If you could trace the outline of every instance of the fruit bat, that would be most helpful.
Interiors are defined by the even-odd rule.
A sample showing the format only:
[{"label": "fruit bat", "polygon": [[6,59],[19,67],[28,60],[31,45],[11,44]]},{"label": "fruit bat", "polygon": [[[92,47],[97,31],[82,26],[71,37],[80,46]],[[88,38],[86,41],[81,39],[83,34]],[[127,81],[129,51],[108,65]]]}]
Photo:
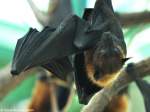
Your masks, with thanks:
[{"label": "fruit bat", "polygon": [[150,112],[150,84],[147,82],[139,78],[137,75],[138,74],[135,68],[133,63],[132,63],[128,64],[128,65],[126,70],[129,75],[131,78],[132,79],[136,82],[136,84],[138,87],[143,96],[145,105],[146,112]]},{"label": "fruit bat", "polygon": [[105,81],[105,79],[113,79],[113,74],[117,74],[117,73],[121,68],[126,60],[126,46],[121,28],[119,21],[115,17],[112,5],[111,0],[97,0],[93,9],[86,9],[84,14],[83,19],[75,15],[69,16],[56,28],[47,27],[40,32],[35,29],[31,28],[27,34],[22,38],[18,40],[14,54],[11,72],[12,74],[16,75],[24,71],[33,67],[40,66],[44,67],[57,76],[62,79],[65,79],[67,75],[74,71],[74,77],[78,95],[80,103],[87,104],[93,94],[99,90],[103,87],[102,80]]},{"label": "fruit bat", "polygon": [[95,4],[95,5],[94,9],[87,9],[85,13],[84,14],[83,18],[94,26],[95,26],[95,30],[96,28],[101,23],[105,23],[110,19],[111,21],[103,33],[99,36],[99,40],[97,40],[96,44],[91,47],[87,50],[81,53],[76,54],[75,58],[74,59],[75,77],[75,81],[80,103],[85,104],[87,104],[91,97],[98,91],[102,88],[111,84],[118,74],[123,65],[129,58],[126,58],[126,44],[125,44],[123,35],[119,21],[116,19],[112,6],[111,0],[97,0]]}]

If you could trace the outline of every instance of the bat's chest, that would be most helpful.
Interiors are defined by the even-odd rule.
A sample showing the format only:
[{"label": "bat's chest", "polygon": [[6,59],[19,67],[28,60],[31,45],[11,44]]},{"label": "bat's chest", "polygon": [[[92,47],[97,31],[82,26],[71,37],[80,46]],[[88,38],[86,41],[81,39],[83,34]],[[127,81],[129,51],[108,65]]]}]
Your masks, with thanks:
[{"label": "bat's chest", "polygon": [[[96,70],[93,63],[93,52],[94,51],[90,50],[89,51],[85,53],[85,67],[89,80],[96,84],[97,85],[101,87],[105,87],[113,83],[113,82],[118,76],[119,72],[117,71],[111,72],[107,72],[103,74],[100,78],[96,79],[95,78],[94,73],[95,75]],[[106,70],[108,69],[104,68],[102,68]],[[100,61],[99,59],[98,61]]]},{"label": "bat's chest", "polygon": [[101,87],[105,87],[111,85],[116,78],[118,77],[119,73],[120,72],[116,72],[108,74],[103,75],[103,77],[102,77],[97,80],[94,78],[94,76],[95,70],[93,65],[91,64],[87,64],[86,66],[86,70],[89,80],[90,80],[97,85]]}]

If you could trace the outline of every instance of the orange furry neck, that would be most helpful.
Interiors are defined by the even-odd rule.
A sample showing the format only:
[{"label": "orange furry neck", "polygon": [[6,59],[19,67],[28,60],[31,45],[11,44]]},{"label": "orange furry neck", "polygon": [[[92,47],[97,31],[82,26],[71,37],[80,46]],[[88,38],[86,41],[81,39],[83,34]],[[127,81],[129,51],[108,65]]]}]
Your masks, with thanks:
[{"label": "orange furry neck", "polygon": [[87,64],[86,69],[89,79],[97,85],[101,87],[105,87],[113,83],[114,80],[118,77],[119,73],[120,72],[118,72],[111,74],[106,74],[105,76],[98,80],[95,80],[93,76],[94,72],[94,68],[91,64]]}]

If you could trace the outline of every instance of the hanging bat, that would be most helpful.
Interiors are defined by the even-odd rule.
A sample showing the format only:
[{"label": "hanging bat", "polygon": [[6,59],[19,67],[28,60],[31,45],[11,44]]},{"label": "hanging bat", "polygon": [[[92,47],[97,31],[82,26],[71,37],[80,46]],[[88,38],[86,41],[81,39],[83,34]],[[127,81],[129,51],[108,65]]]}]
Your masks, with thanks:
[{"label": "hanging bat", "polygon": [[143,96],[145,105],[146,112],[150,112],[150,84],[147,82],[143,80],[138,77],[137,76],[138,73],[137,72],[135,69],[134,65],[135,64],[132,63],[128,64],[128,65],[126,70],[129,75],[131,78],[132,79],[136,82],[136,84],[138,87]]},{"label": "hanging bat", "polygon": [[112,6],[111,0],[98,0],[96,1],[94,9],[87,9],[84,15],[85,17],[84,19],[88,21],[96,27],[96,25],[100,25],[97,23],[105,23],[107,20],[111,19],[111,21],[105,30],[102,34],[100,38],[95,45],[93,45],[90,49],[86,50],[83,52],[76,55],[74,60],[75,68],[75,81],[77,89],[80,102],[80,103],[87,104],[91,97],[98,91],[102,88],[112,83],[118,75],[118,73],[124,64],[129,58],[126,58],[126,44],[125,44],[123,35],[119,21],[116,19]]},{"label": "hanging bat", "polygon": [[54,74],[60,78],[65,79],[67,74],[72,73],[70,72],[75,71],[74,76],[80,103],[87,104],[92,95],[103,87],[108,85],[113,82],[113,81],[117,76],[117,74],[127,59],[126,56],[126,45],[124,41],[123,35],[120,24],[116,18],[114,14],[113,8],[110,0],[97,0],[94,9],[89,9],[85,10],[84,18],[82,19],[75,15],[73,15],[65,19],[57,28],[46,27],[41,33],[34,29],[30,29],[30,31],[22,38],[18,40],[13,60],[11,73],[16,75],[26,70],[37,66],[41,66],[47,69]]}]

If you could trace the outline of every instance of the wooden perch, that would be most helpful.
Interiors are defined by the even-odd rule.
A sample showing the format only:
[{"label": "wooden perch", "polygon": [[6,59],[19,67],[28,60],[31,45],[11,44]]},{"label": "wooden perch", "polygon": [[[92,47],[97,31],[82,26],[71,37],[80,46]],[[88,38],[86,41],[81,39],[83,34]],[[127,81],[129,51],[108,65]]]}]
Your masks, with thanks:
[{"label": "wooden perch", "polygon": [[1,70],[0,73],[0,100],[1,100],[12,90],[17,86],[24,80],[29,76],[34,73],[35,73],[36,70],[34,69],[31,70],[23,73],[18,76],[12,77],[12,75],[10,73],[10,68],[11,68],[9,64],[8,66]]},{"label": "wooden perch", "polygon": [[[50,25],[51,26],[57,26],[63,19],[63,18],[72,13],[71,5],[70,0],[53,0],[53,1],[57,1],[57,2],[59,1],[59,3],[57,3],[53,4],[53,7],[51,3],[49,6],[49,9],[47,13],[45,13],[39,10],[36,6],[32,1],[33,0],[28,0],[28,2],[32,9],[38,21],[44,26]],[[123,27],[129,27],[133,25],[143,24],[150,23],[150,12],[146,11],[145,12],[131,13],[126,13],[120,14],[122,13],[116,13],[117,17],[118,17]]]},{"label": "wooden perch", "polygon": [[71,1],[69,0],[54,0],[50,1],[53,3],[49,3],[48,10],[49,11],[45,13],[39,10],[33,2],[32,0],[28,0],[28,2],[36,17],[39,22],[44,26],[46,26],[57,27],[65,17],[70,15],[71,13],[72,15],[72,10]]},{"label": "wooden perch", "polygon": [[117,14],[118,17],[123,27],[129,27],[133,25],[144,24],[150,23],[150,12],[146,11],[146,12],[132,13]]},{"label": "wooden perch", "polygon": [[40,23],[44,26],[48,25],[49,19],[50,19],[48,14],[43,12],[39,10],[33,2],[32,0],[27,0],[32,10],[35,15],[35,16]]},{"label": "wooden perch", "polygon": [[[95,94],[87,105],[83,108],[82,112],[103,112],[104,109],[108,104],[111,100],[113,96],[114,96],[121,90],[125,87],[132,81],[128,75],[125,70],[125,69],[124,67],[121,71],[121,72],[117,80],[109,87],[104,88]],[[135,64],[135,67],[141,78],[145,76],[150,73],[150,58],[146,59]]]}]

